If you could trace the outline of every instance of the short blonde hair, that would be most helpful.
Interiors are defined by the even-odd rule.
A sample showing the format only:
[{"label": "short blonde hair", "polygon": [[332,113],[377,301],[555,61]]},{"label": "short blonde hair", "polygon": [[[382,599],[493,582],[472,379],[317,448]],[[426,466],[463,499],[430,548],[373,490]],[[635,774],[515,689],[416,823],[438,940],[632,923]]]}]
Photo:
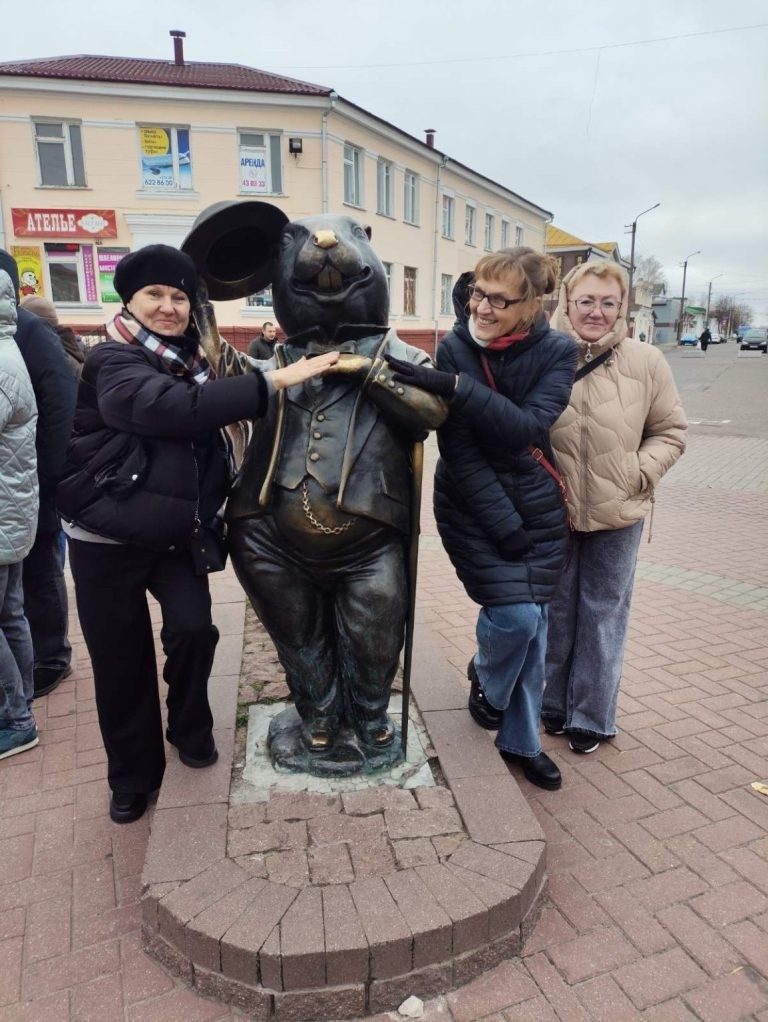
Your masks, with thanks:
[{"label": "short blonde hair", "polygon": [[626,298],[628,290],[628,276],[625,270],[616,263],[605,260],[582,263],[571,275],[569,275],[566,284],[566,290],[569,296],[574,286],[588,274],[592,274],[598,277],[607,277],[614,280],[619,284],[622,302]]},{"label": "short blonde hair", "polygon": [[474,279],[483,278],[497,281],[510,274],[517,274],[521,279],[523,292],[521,296],[526,301],[552,292],[557,288],[559,269],[559,264],[554,257],[542,254],[526,246],[521,246],[504,249],[481,258],[474,270]]}]

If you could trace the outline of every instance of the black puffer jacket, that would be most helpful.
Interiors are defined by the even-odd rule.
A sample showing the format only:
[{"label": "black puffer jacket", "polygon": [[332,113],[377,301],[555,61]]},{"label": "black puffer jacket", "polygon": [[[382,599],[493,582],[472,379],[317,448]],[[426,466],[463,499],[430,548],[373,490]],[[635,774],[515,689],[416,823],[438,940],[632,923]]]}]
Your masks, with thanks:
[{"label": "black puffer jacket", "polygon": [[[484,606],[526,602],[547,602],[553,597],[569,540],[566,514],[556,482],[526,449],[531,444],[540,447],[553,463],[547,432],[568,404],[577,362],[576,346],[564,335],[551,330],[541,315],[528,338],[500,351],[486,353],[499,393],[488,386],[480,359],[482,348],[470,337],[465,310],[466,274],[453,293],[459,319],[437,349],[437,368],[460,375],[447,422],[438,430],[439,460],[435,476],[434,511],[442,541],[470,598]],[[504,560],[497,546],[522,527],[533,543],[533,549],[519,560]]]},{"label": "black puffer jacket", "polygon": [[240,377],[210,380],[203,387],[172,373],[164,361],[144,347],[106,341],[87,355],[80,383],[73,435],[67,451],[66,471],[57,491],[57,506],[64,520],[99,535],[147,548],[159,550],[188,548],[196,513],[202,522],[210,520],[224,501],[228,487],[228,470],[219,428],[236,420],[261,417],[267,406],[267,389],[263,375],[257,371]]}]

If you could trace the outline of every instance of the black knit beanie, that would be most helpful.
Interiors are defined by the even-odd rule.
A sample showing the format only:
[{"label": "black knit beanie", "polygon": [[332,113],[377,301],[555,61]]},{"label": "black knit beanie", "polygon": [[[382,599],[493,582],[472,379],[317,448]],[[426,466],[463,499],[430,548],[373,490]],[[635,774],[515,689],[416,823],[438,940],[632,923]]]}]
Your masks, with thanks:
[{"label": "black knit beanie", "polygon": [[11,254],[0,247],[0,270],[4,270],[10,277],[14,287],[16,301],[18,305],[19,278],[18,267],[15,260]]},{"label": "black knit beanie", "polygon": [[114,278],[114,287],[124,304],[128,303],[136,292],[142,288],[154,284],[162,284],[182,290],[194,304],[198,283],[197,275],[194,264],[189,256],[175,248],[161,244],[146,246],[123,257],[116,267]]}]

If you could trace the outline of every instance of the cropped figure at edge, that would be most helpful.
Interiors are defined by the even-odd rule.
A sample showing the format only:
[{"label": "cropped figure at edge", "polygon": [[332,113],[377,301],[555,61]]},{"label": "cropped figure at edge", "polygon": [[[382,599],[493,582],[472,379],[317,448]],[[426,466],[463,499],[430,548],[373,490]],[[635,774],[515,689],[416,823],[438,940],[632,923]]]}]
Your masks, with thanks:
[{"label": "cropped figure at edge", "polygon": [[616,711],[637,557],[644,520],[653,507],[655,487],[684,451],[687,422],[668,362],[659,350],[627,336],[627,276],[616,264],[601,261],[577,266],[562,281],[552,326],[570,335],[579,353],[580,372],[567,408],[555,424],[550,435],[558,466],[566,480],[574,525],[572,554],[550,609],[550,628],[542,718],[548,734],[568,734],[571,749],[580,754],[590,753],[616,734]]},{"label": "cropped figure at edge", "polygon": [[[268,743],[274,762],[288,769],[337,774],[375,768],[402,758],[387,708],[403,642],[409,598],[407,551],[412,528],[412,448],[445,418],[445,402],[416,388],[395,383],[385,358],[389,353],[412,364],[430,364],[427,354],[403,342],[388,326],[389,295],[384,268],[370,244],[367,231],[348,216],[325,215],[289,223],[281,211],[265,202],[221,203],[202,214],[184,246],[201,267],[215,263],[214,252],[226,250],[226,230],[241,231],[250,220],[256,240],[250,251],[256,267],[253,290],[271,283],[275,313],[287,338],[268,361],[253,362],[224,344],[220,360],[221,372],[246,373],[255,365],[265,370],[335,350],[340,358],[326,375],[288,393],[270,395],[265,416],[254,424],[253,436],[227,507],[232,559],[239,579],[275,645],[296,705],[273,720]],[[247,272],[242,263],[232,269],[242,278]],[[220,294],[213,280],[211,297]]]},{"label": "cropped figure at edge", "polygon": [[[568,546],[567,513],[553,470],[548,430],[567,405],[576,366],[576,353],[569,339],[550,328],[541,309],[542,296],[553,291],[557,281],[556,260],[520,246],[481,258],[473,274],[463,274],[454,289],[455,325],[439,344],[436,373],[419,372],[418,385],[450,394],[448,419],[438,432],[440,456],[435,476],[434,507],[440,537],[469,596],[481,606],[476,629],[478,652],[468,664],[470,714],[481,727],[498,731],[496,744],[504,760],[520,764],[529,781],[548,790],[561,786],[560,770],[541,749],[539,729],[549,602],[555,591]],[[404,366],[401,379],[412,378]]]},{"label": "cropped figure at edge", "polygon": [[168,715],[167,737],[187,767],[203,768],[217,759],[207,687],[219,634],[212,622],[206,564],[193,558],[194,536],[218,513],[230,484],[227,447],[221,428],[239,419],[263,415],[269,394],[324,371],[337,357],[331,354],[312,363],[305,359],[287,368],[229,380],[219,380],[199,349],[199,335],[190,320],[191,299],[197,294],[197,277],[191,258],[167,245],[149,245],[122,258],[113,283],[124,305],[108,328],[110,340],[95,347],[86,357],[64,477],[56,495],[69,543],[79,617],[93,667],[98,718],[107,756],[111,819],[127,824],[145,813],[148,794],[160,787],[165,767],[155,648],[147,599],[148,591],[160,602]]}]

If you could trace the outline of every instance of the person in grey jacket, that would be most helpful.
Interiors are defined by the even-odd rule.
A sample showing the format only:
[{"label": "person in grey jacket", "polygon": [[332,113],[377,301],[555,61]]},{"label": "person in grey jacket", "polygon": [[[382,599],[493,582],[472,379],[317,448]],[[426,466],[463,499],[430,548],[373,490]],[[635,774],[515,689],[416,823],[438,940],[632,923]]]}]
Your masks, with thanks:
[{"label": "person in grey jacket", "polygon": [[36,430],[37,408],[30,378],[15,340],[16,322],[16,298],[15,285],[8,273],[0,268],[0,759],[20,753],[38,744],[39,739],[31,705],[33,697],[33,650],[29,626],[23,608],[22,562],[32,547],[35,535],[38,509],[38,491],[36,453]]}]

